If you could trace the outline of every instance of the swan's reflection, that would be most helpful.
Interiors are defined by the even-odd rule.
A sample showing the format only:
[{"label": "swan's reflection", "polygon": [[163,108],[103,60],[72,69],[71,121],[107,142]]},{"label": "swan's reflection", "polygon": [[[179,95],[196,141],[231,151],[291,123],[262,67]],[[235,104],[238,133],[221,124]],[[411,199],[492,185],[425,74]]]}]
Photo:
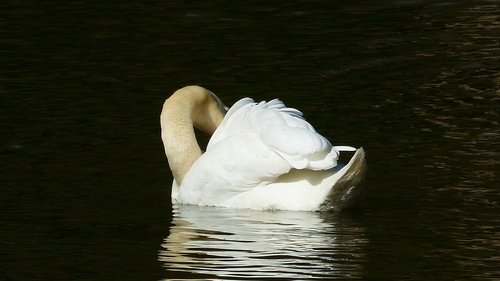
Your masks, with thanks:
[{"label": "swan's reflection", "polygon": [[263,278],[270,277],[297,278],[308,278],[361,277],[361,265],[364,259],[364,246],[367,242],[363,228],[358,221],[342,213],[325,214],[310,212],[277,211],[271,212],[180,205],[174,207],[173,220],[169,235],[164,241],[159,257],[168,271],[179,271],[223,277],[241,278],[246,277]]}]

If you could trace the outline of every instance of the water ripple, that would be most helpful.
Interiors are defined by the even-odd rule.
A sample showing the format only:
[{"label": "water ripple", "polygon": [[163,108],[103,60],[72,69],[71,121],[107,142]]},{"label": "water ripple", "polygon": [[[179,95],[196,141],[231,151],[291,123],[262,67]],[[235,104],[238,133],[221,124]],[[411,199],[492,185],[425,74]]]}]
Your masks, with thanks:
[{"label": "water ripple", "polygon": [[159,254],[159,259],[168,271],[194,273],[226,278],[295,278],[329,278],[360,278],[365,255],[364,246],[368,243],[364,228],[360,223],[344,214],[324,214],[308,212],[263,212],[182,205],[175,207],[170,235],[165,239]]}]

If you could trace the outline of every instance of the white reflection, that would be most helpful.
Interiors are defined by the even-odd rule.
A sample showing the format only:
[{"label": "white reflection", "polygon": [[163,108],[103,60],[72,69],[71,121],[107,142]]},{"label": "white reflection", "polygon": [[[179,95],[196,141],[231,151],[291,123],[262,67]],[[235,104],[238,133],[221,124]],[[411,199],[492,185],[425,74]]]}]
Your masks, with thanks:
[{"label": "white reflection", "polygon": [[329,279],[361,277],[361,266],[364,260],[364,246],[367,242],[363,227],[347,213],[329,213],[281,211],[266,212],[258,211],[181,205],[175,206],[170,234],[164,241],[158,257],[168,271],[179,271],[223,277],[242,278],[246,277],[261,278],[271,277],[294,278],[313,278],[324,277]]}]

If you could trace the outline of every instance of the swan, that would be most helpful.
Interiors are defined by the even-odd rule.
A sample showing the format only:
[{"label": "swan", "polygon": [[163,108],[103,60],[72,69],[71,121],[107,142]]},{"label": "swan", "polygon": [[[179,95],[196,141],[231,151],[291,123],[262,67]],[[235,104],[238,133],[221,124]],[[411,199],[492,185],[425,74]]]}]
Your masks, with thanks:
[{"label": "swan", "polygon": [[[361,192],[359,185],[366,169],[365,153],[362,147],[358,149],[348,146],[334,146],[307,122],[299,110],[287,107],[278,99],[257,103],[249,97],[240,99],[229,110],[214,93],[200,86],[186,86],[174,92],[164,103],[160,117],[161,135],[168,162],[173,178],[171,197],[173,203],[207,206],[269,210],[321,211],[341,209],[348,207],[357,201]],[[194,128],[212,135],[204,153],[197,142]],[[337,163],[341,151],[356,151],[345,167]]]}]

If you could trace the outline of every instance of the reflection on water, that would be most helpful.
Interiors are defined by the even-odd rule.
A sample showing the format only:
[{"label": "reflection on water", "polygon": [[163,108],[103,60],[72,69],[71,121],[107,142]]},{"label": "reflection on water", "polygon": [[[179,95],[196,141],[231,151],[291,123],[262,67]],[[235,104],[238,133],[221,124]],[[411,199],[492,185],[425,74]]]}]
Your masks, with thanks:
[{"label": "reflection on water", "polygon": [[360,277],[364,258],[364,247],[368,242],[361,223],[347,214],[326,214],[311,212],[294,212],[286,211],[266,212],[180,205],[175,206],[170,234],[164,241],[158,258],[168,271],[186,272],[209,275],[226,278],[266,278],[275,277],[299,279],[304,278],[347,278]]}]

